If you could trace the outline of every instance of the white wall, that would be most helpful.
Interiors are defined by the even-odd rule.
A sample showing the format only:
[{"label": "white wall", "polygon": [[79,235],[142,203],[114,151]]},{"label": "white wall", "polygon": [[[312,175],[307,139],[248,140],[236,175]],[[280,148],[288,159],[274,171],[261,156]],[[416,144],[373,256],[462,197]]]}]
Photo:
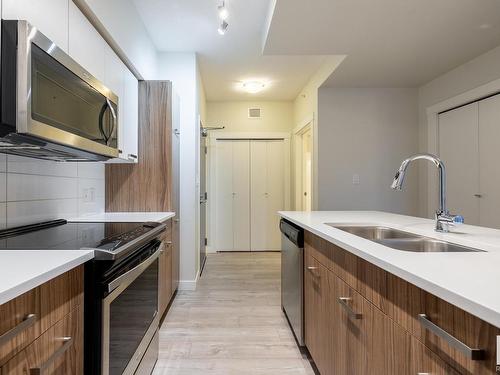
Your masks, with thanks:
[{"label": "white wall", "polygon": [[[318,209],[318,124],[317,120],[318,114],[318,90],[332,74],[344,59],[342,56],[331,56],[326,58],[321,66],[311,77],[294,101],[293,107],[294,117],[294,127],[302,125],[311,118],[313,119],[312,130],[313,139],[312,172],[312,209]],[[295,180],[295,174],[293,171],[291,179]],[[296,154],[292,153],[294,158]]]},{"label": "white wall", "polygon": [[159,55],[157,79],[172,81],[174,90],[180,97],[180,193],[180,201],[181,229],[180,240],[181,244],[180,255],[180,289],[187,289],[194,287],[199,271],[199,192],[199,136],[200,132],[198,121],[200,102],[198,92],[200,85],[198,78],[196,53],[160,53]]},{"label": "white wall", "polygon": [[[224,131],[233,132],[290,132],[293,128],[293,103],[286,101],[226,101],[224,102],[208,102],[207,107],[207,126],[225,126]],[[248,108],[261,108],[261,118],[257,119],[248,118]]]},{"label": "white wall", "polygon": [[[500,47],[498,47],[458,67],[420,87],[418,99],[419,105],[419,149],[423,152],[427,152],[434,147],[431,144],[436,142],[436,138],[429,134],[427,120],[426,109],[435,104],[464,93],[485,84],[495,80],[500,79]],[[422,216],[432,217],[433,213],[432,207],[437,207],[437,186],[430,189],[436,189],[429,192],[428,183],[428,173],[430,166],[422,164],[420,168],[419,179],[419,214]]]},{"label": "white wall", "polygon": [[[319,88],[318,144],[318,209],[323,210],[380,210],[414,215],[418,208],[417,168],[413,168],[406,181],[405,191],[397,192],[390,189],[392,179],[402,160],[418,150],[417,89],[341,88]],[[359,174],[360,184],[353,185],[353,174]]]},{"label": "white wall", "polygon": [[156,79],[157,74],[157,51],[144,25],[140,16],[131,0],[85,0],[86,2],[102,23],[142,76],[146,80]]},{"label": "white wall", "polygon": [[0,154],[0,228],[11,227],[39,222],[54,219],[66,219],[81,215],[104,212],[105,187],[104,172],[104,165],[99,163],[62,163]]}]

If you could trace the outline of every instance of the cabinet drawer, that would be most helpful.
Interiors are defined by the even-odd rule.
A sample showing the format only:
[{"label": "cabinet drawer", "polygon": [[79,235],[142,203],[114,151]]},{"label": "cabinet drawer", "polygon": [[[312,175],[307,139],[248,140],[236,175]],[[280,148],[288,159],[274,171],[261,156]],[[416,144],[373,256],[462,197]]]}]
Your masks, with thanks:
[{"label": "cabinet drawer", "polygon": [[[458,373],[469,374],[495,374],[496,360],[496,336],[500,334],[500,329],[489,324],[451,304],[395,276],[388,273],[387,306],[387,312],[390,317],[407,330],[410,334],[416,338],[454,368]],[[483,350],[482,358],[471,359],[465,347],[459,350],[460,342],[469,348]],[[430,323],[418,316],[424,313]],[[437,330],[441,334],[435,334]]]},{"label": "cabinet drawer", "polygon": [[69,314],[45,332],[32,343],[5,364],[2,368],[2,375],[33,374],[56,375],[54,374],[69,375],[77,375],[83,373],[83,306],[79,306]]},{"label": "cabinet drawer", "polygon": [[450,375],[459,375],[450,366],[437,355],[434,353],[415,338],[411,336],[410,341],[410,351],[411,359],[409,362],[410,374],[415,374]]},{"label": "cabinet drawer", "polygon": [[83,304],[83,267],[81,266],[59,276],[24,294],[0,306],[0,338],[3,334],[4,340],[0,339],[0,366],[42,334],[76,307]]},{"label": "cabinet drawer", "polygon": [[345,250],[323,239],[308,232],[305,232],[305,247],[309,249],[311,255],[327,268],[351,287],[380,309],[384,311],[384,302],[386,290],[386,272],[381,269]]}]

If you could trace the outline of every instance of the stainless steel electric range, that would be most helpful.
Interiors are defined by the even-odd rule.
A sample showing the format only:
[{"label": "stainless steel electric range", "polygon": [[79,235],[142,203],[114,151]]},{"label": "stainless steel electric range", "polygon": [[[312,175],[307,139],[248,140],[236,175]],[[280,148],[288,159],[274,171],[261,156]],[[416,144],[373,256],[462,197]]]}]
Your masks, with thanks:
[{"label": "stainless steel electric range", "polygon": [[68,223],[64,219],[4,230],[0,231],[0,249],[55,249],[95,249],[95,260],[85,263],[84,348],[85,374],[115,375],[120,374],[147,374],[152,371],[158,355],[158,258],[162,250],[162,245],[158,237],[165,229],[165,224],[153,223]]}]

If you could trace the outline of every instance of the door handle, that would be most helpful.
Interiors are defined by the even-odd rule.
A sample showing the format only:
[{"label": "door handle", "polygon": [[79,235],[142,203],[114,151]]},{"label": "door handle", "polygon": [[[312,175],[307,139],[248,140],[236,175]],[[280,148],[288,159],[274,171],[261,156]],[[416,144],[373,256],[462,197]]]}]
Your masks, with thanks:
[{"label": "door handle", "polygon": [[418,319],[421,325],[426,329],[431,332],[445,341],[451,346],[465,354],[469,359],[474,360],[479,360],[484,358],[484,351],[480,349],[471,348],[461,341],[437,325],[430,320],[426,314],[419,314]]},{"label": "door handle", "polygon": [[36,322],[36,318],[37,318],[36,314],[29,314],[25,316],[25,317],[21,322],[11,329],[0,336],[0,345],[2,345],[10,340],[22,332],[30,327]]},{"label": "door handle", "polygon": [[38,367],[34,368],[30,368],[30,375],[41,375],[47,371],[47,370],[54,361],[61,356],[70,348],[73,343],[73,337],[64,337],[60,339],[63,341],[63,345],[59,348],[42,364]]},{"label": "door handle", "polygon": [[340,297],[339,296],[338,301],[351,318],[355,319],[357,320],[362,318],[362,314],[354,311],[348,303],[349,302],[353,299],[349,297]]}]

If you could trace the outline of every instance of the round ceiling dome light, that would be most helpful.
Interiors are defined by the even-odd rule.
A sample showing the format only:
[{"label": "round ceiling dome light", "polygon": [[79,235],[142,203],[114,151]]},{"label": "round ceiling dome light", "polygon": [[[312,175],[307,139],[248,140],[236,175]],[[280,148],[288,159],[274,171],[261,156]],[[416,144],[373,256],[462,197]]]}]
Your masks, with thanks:
[{"label": "round ceiling dome light", "polygon": [[266,84],[262,82],[258,81],[246,81],[248,82],[243,82],[242,85],[243,90],[247,92],[248,93],[255,94],[260,92],[266,88]]}]

